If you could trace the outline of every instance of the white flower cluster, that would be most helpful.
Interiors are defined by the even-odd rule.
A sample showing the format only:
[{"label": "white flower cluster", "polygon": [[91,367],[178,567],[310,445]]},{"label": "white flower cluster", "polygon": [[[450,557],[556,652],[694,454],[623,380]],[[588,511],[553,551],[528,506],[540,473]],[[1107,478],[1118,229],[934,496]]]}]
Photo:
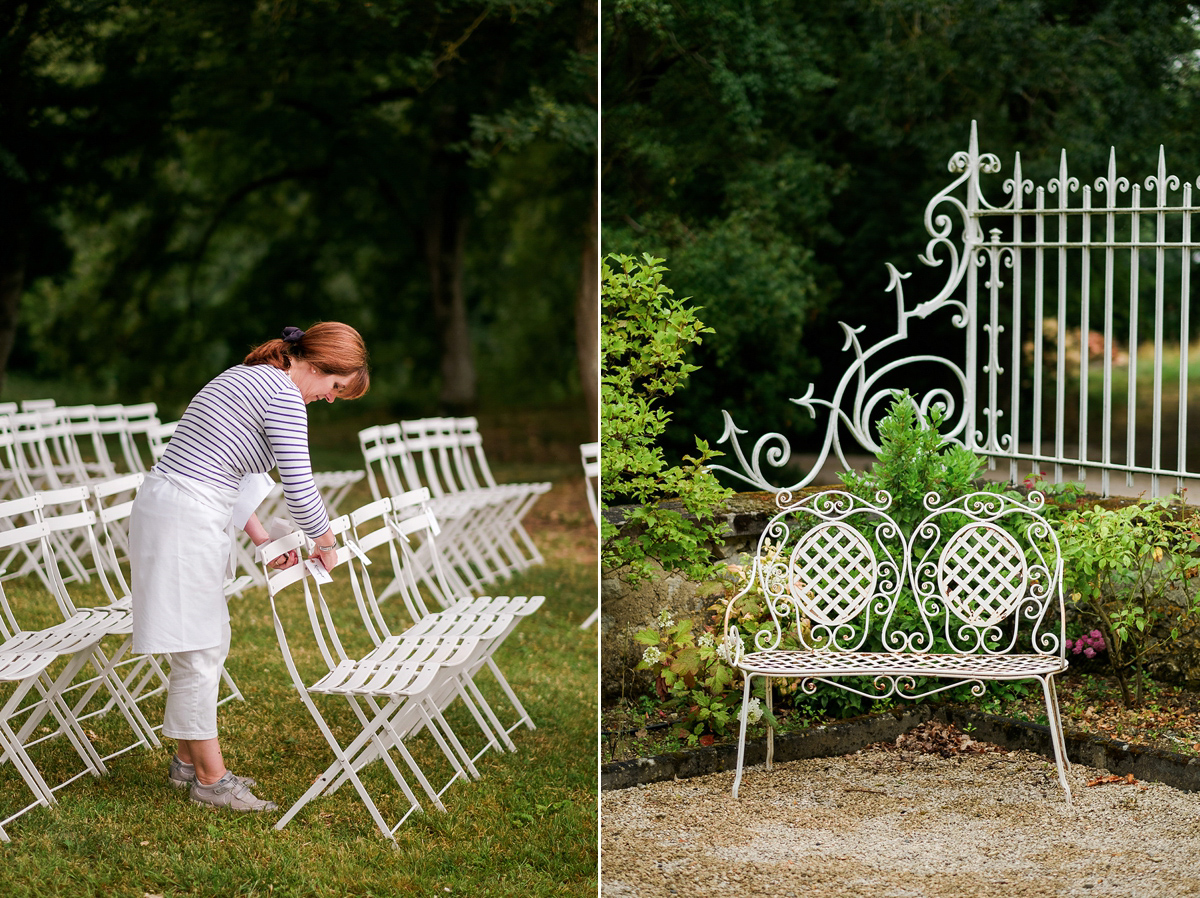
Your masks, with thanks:
[{"label": "white flower cluster", "polygon": [[720,643],[716,647],[716,654],[722,661],[731,666],[735,665],[737,657],[740,653],[739,649],[741,648],[740,639],[735,640],[726,635],[723,635]]},{"label": "white flower cluster", "polygon": [[746,703],[746,719],[749,724],[757,724],[761,719],[763,715],[760,701],[757,697],[753,697]]},{"label": "white flower cluster", "polygon": [[662,651],[657,646],[650,646],[645,649],[642,660],[649,665],[655,665],[662,659]]},{"label": "white flower cluster", "polygon": [[700,647],[710,647],[714,646],[715,642],[713,634],[705,632],[698,638],[697,642]]},{"label": "white flower cluster", "polygon": [[675,626],[676,622],[670,615],[670,611],[667,609],[663,609],[660,614],[658,619],[661,627],[667,628]]}]

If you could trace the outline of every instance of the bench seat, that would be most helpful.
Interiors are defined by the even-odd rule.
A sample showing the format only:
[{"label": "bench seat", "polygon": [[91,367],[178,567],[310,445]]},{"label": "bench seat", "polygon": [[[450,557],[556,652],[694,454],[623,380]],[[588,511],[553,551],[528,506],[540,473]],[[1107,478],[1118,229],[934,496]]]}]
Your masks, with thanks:
[{"label": "bench seat", "polygon": [[804,651],[776,650],[750,653],[743,656],[738,665],[741,670],[755,675],[784,678],[835,676],[900,676],[997,680],[1024,679],[1059,673],[1067,669],[1068,662],[1059,656],[1038,654],[1013,654],[983,655],[916,653]]}]

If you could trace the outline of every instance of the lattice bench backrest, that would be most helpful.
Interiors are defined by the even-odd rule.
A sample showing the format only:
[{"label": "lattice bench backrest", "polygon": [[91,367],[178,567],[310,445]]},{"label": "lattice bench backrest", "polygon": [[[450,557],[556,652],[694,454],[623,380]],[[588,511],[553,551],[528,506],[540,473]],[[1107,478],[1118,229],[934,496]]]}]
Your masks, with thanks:
[{"label": "lattice bench backrest", "polygon": [[[872,503],[841,491],[826,491],[793,502],[788,493],[778,495],[780,509],[763,530],[747,585],[728,603],[724,631],[734,653],[789,648],[840,651],[883,651],[983,653],[1029,652],[1057,654],[1063,653],[1061,563],[1054,531],[1040,514],[1043,499],[1034,493],[1026,503],[992,493],[976,493],[942,505],[935,494],[926,497],[927,516],[907,539],[890,514],[891,497],[882,491]],[[769,617],[754,625],[746,616],[760,598]]]},{"label": "lattice bench backrest", "polygon": [[[781,509],[768,523],[759,540],[753,566],[745,588],[728,603],[726,618],[726,637],[736,645],[745,639],[744,651],[797,647],[848,650],[864,649],[867,639],[893,611],[900,589],[906,584],[906,545],[898,526],[887,513],[891,498],[882,492],[874,504],[842,491],[826,491],[792,502],[789,494],[783,493],[776,499]],[[740,618],[761,599],[769,618],[755,627]]]},{"label": "lattice bench backrest", "polygon": [[946,642],[936,650],[975,654],[1003,654],[1013,652],[1062,655],[1065,635],[1062,587],[1062,561],[1055,531],[1042,514],[1043,496],[1033,492],[1025,502],[994,493],[979,492],[941,505],[936,496],[926,496],[927,515],[911,536],[910,585],[922,618],[929,622],[931,632]]}]

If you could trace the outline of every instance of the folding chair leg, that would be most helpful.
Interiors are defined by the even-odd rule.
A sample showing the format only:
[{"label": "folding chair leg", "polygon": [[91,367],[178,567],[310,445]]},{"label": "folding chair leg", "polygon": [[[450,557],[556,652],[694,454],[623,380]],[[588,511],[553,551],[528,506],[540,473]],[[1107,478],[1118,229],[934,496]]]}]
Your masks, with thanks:
[{"label": "folding chair leg", "polygon": [[534,730],[536,726],[502,673],[492,658],[488,656],[486,663],[488,667],[518,714],[518,721],[508,728],[507,732],[511,732],[522,724],[526,725],[529,729]]},{"label": "folding chair leg", "polygon": [[[274,826],[278,830],[283,829],[308,802],[324,792],[343,774],[353,785],[380,831],[395,843],[394,828],[388,826],[357,774],[354,762],[370,745],[378,746],[378,731],[397,711],[404,699],[393,698],[356,738],[343,750],[307,693],[302,693],[302,697],[335,755],[335,760]],[[410,808],[397,824],[397,828],[415,810],[420,810],[420,805],[404,778],[399,776],[396,781],[410,802]],[[415,763],[401,742],[396,747],[412,767]]]},{"label": "folding chair leg", "polygon": [[[0,754],[0,764],[10,759],[37,800],[33,805],[28,806],[3,822],[8,822],[37,804],[55,804],[53,792],[29,757],[18,737],[8,722],[12,714],[35,684],[35,680],[31,678],[26,681],[18,684],[17,688],[0,713],[0,746],[3,750]],[[85,763],[90,764],[90,758],[84,757]]]},{"label": "folding chair leg", "polygon": [[[443,794],[456,777],[467,778],[468,772],[472,779],[479,780],[482,776],[475,766],[474,761],[463,746],[436,705],[431,705],[428,719],[431,733],[444,753],[451,761],[456,771],[455,777],[451,778],[439,793]],[[459,758],[463,764],[457,763]]]},{"label": "folding chair leg", "polygon": [[[498,752],[502,752],[502,747],[498,741],[492,726],[502,729],[497,721],[493,718],[491,727],[485,722],[477,704],[468,693],[461,680],[456,680],[457,693],[472,715],[486,738],[486,742],[484,746],[476,755],[471,758],[472,762],[478,759],[490,748]],[[487,711],[491,711],[486,702],[482,702]]]},{"label": "folding chair leg", "polygon": [[[39,739],[30,743],[29,738],[48,714],[52,714],[60,726],[58,731],[64,734],[86,766],[85,772],[97,776],[107,773],[106,766],[63,698],[62,692],[75,678],[83,667],[91,658],[87,652],[81,652],[73,656],[54,682],[44,673],[31,681],[41,696],[41,700],[31,708],[20,730],[12,734],[16,746],[23,753],[27,744],[34,744],[43,740]],[[70,782],[79,777],[72,777]]]},{"label": "folding chair leg", "polygon": [[218,706],[227,702],[235,700],[245,702],[244,696],[226,669],[222,667],[222,680],[231,692],[231,693],[218,701]]},{"label": "folding chair leg", "polygon": [[467,686],[492,725],[495,733],[503,742],[509,752],[516,752],[516,746],[509,735],[509,730],[505,728],[471,677],[466,677]]},{"label": "folding chair leg", "polygon": [[157,748],[161,743],[122,679],[116,672],[116,667],[132,645],[132,636],[127,636],[111,659],[107,658],[98,646],[93,650],[92,659],[99,674],[85,693],[77,702],[73,712],[78,715],[102,684],[107,685],[113,699],[137,738],[136,742],[109,756],[114,757],[139,745]]}]

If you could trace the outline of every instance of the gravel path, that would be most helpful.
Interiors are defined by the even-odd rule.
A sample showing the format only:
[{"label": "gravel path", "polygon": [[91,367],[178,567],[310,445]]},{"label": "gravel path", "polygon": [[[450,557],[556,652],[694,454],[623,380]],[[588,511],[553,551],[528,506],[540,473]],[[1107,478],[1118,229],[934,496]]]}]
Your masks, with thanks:
[{"label": "gravel path", "polygon": [[940,755],[871,748],[843,757],[803,760],[745,770],[738,801],[731,797],[732,772],[601,793],[601,895],[605,898],[652,898],[679,895],[827,898],[973,898],[977,896],[1129,896],[1133,898],[1200,896],[1200,796],[1155,783],[1086,785],[1108,772],[1075,765],[1068,774],[1075,800],[1067,806],[1052,761],[1028,752]]}]

